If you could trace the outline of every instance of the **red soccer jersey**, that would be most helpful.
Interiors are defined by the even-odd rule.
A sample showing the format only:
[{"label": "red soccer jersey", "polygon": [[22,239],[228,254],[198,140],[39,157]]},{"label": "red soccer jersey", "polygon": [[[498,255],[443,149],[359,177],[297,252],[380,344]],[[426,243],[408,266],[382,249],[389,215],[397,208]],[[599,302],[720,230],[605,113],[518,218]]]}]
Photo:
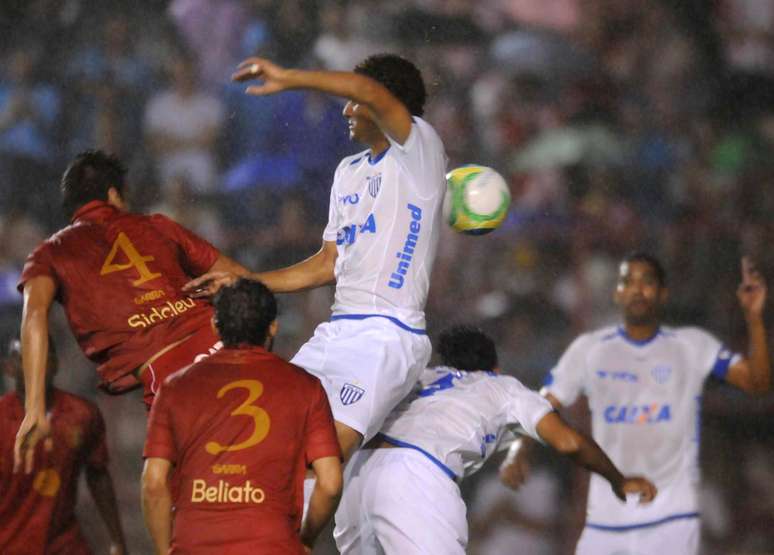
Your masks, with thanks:
[{"label": "red soccer jersey", "polygon": [[299,535],[303,501],[303,480],[307,466],[317,458],[341,455],[327,397],[318,379],[259,347],[244,349],[225,349],[194,365],[171,376],[161,389],[150,413],[144,456],[162,458],[175,463],[172,486],[175,509],[172,553],[219,553],[233,555],[260,553],[266,555],[303,553]]},{"label": "red soccer jersey", "polygon": [[220,253],[210,244],[164,216],[134,214],[121,211],[103,201],[92,201],[76,212],[72,224],[50,237],[31,253],[22,272],[19,289],[31,278],[42,275],[51,277],[57,285],[57,300],[62,303],[71,328],[85,355],[97,364],[103,387],[115,393],[139,383],[131,373],[166,345],[185,337],[209,323],[212,312],[211,305],[182,295],[181,288],[186,282],[210,269]]},{"label": "red soccer jersey", "polygon": [[74,395],[54,389],[50,407],[52,430],[52,451],[46,451],[41,443],[36,448],[32,474],[13,473],[13,451],[15,436],[24,415],[23,403],[14,391],[0,398],[0,522],[0,552],[4,555],[71,555],[90,554],[91,551],[82,536],[74,512],[79,474],[83,466],[104,467],[108,462],[104,422],[100,413],[95,405]]}]

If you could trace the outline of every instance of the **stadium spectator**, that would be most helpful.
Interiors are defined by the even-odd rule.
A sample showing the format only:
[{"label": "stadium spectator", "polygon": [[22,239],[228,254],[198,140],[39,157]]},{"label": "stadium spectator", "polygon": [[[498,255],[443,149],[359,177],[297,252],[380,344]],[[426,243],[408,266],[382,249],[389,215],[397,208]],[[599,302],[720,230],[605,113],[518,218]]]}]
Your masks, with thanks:
[{"label": "stadium spectator", "polygon": [[[234,554],[311,552],[315,539],[335,511],[341,490],[341,456],[326,393],[317,379],[270,353],[277,330],[276,302],[272,293],[260,282],[241,280],[223,289],[214,297],[215,312],[214,321],[225,347],[216,354],[168,378],[151,412],[144,454],[146,461],[143,476],[143,511],[157,554],[201,552],[208,550]],[[301,528],[304,475],[310,464],[317,481]]]},{"label": "stadium spectator", "polygon": [[175,178],[184,178],[197,193],[213,192],[216,188],[217,166],[215,143],[223,123],[224,111],[222,102],[199,88],[194,60],[180,54],[171,64],[169,69],[171,86],[150,99],[146,107],[144,118],[144,129],[150,152],[156,163],[157,175],[163,189]]}]

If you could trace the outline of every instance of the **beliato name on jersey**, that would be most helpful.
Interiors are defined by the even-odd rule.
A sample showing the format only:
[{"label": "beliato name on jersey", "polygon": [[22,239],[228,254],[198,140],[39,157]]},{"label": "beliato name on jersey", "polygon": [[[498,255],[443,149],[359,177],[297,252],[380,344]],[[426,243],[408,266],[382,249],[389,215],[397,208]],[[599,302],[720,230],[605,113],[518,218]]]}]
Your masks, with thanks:
[{"label": "beliato name on jersey", "polygon": [[208,485],[205,479],[194,479],[192,485],[191,503],[239,503],[260,504],[264,502],[265,498],[265,493],[261,488],[251,485],[250,479],[241,485],[232,485],[228,482],[223,480],[218,480],[217,485]]}]

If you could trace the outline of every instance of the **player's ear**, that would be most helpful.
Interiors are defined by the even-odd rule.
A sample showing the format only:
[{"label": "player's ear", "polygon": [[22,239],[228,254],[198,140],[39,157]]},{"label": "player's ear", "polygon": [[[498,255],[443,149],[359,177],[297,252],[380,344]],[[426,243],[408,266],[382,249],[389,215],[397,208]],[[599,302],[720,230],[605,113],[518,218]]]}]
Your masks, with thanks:
[{"label": "player's ear", "polygon": [[278,320],[276,319],[271,322],[271,323],[268,329],[267,334],[269,338],[274,338],[277,334],[279,329]]},{"label": "player's ear", "polygon": [[115,187],[110,187],[107,194],[108,198],[108,203],[117,208],[121,210],[126,210],[126,204],[123,198],[119,192]]},{"label": "player's ear", "polygon": [[663,286],[659,288],[658,298],[659,296],[659,302],[661,305],[665,305],[668,300],[669,296],[669,291],[667,287]]},{"label": "player's ear", "polygon": [[215,317],[214,313],[210,320],[210,324],[212,329],[219,338],[219,332],[217,327],[217,323],[216,316]]}]

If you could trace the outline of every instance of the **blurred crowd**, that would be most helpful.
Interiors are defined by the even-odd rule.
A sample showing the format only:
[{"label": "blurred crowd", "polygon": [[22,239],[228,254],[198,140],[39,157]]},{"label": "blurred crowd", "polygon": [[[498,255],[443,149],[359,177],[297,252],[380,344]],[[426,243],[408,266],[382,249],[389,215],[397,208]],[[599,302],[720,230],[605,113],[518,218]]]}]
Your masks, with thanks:
[{"label": "blurred crowd", "polygon": [[[0,261],[0,336],[18,330],[21,304],[14,287],[25,258],[40,240],[66,223],[59,208],[58,178],[72,155],[91,147],[116,152],[129,166],[133,209],[166,213],[253,269],[268,269],[298,260],[319,249],[333,171],[341,157],[361,148],[348,142],[341,101],[305,91],[251,98],[228,79],[239,60],[257,54],[289,66],[349,69],[368,54],[392,50],[418,62],[431,93],[426,116],[443,137],[451,167],[467,163],[491,165],[509,180],[513,200],[509,220],[491,236],[469,237],[444,230],[427,311],[431,336],[446,322],[474,322],[496,337],[504,369],[535,388],[574,335],[617,318],[611,298],[620,256],[639,247],[661,256],[670,274],[669,322],[703,325],[738,348],[744,325],[735,297],[741,254],[751,254],[774,284],[774,54],[774,3],[752,0],[687,1],[589,0],[147,0],[130,2],[34,0],[0,6]],[[760,553],[774,550],[774,437],[764,422],[774,414],[773,400],[745,400],[721,386],[710,386],[704,399],[705,554]],[[493,469],[466,485],[473,554],[568,553],[582,525],[584,476],[547,456],[525,489],[512,493],[498,484]],[[137,503],[143,411],[139,397],[99,397],[109,428],[118,487],[130,543],[140,553],[147,545]],[[291,355],[328,314],[331,291],[282,297],[280,354]],[[58,316],[62,386],[93,397],[95,377]]]}]

